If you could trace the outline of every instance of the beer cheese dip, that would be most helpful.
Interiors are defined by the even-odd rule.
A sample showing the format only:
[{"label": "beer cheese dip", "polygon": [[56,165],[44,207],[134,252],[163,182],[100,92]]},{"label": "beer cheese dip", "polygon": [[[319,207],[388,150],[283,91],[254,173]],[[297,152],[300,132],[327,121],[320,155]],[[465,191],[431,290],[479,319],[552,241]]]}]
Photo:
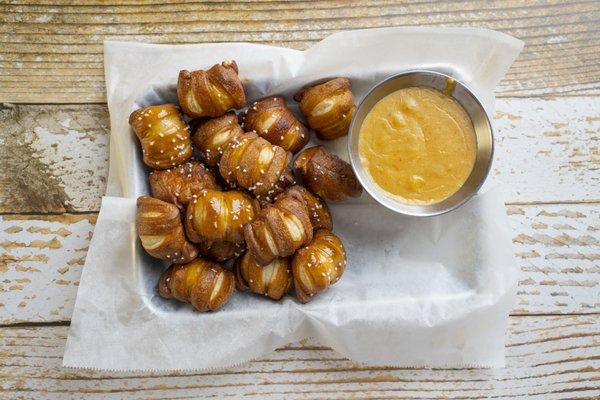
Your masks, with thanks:
[{"label": "beer cheese dip", "polygon": [[476,136],[471,119],[463,107],[453,98],[436,89],[425,87],[411,87],[395,91],[377,102],[364,119],[359,134],[359,154],[362,165],[376,184],[384,190],[404,202],[414,204],[431,204],[439,202],[451,196],[465,183],[473,168],[476,157]]}]

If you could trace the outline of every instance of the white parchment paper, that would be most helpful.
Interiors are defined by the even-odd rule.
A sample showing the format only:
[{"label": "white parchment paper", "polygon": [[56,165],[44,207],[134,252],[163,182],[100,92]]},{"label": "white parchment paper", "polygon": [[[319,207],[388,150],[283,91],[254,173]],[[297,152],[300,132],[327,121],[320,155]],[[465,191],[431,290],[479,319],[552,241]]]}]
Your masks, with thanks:
[{"label": "white parchment paper", "polygon": [[[63,361],[64,366],[119,370],[167,370],[219,368],[257,358],[291,341],[313,337],[353,360],[380,365],[415,366],[503,366],[506,319],[515,297],[516,279],[506,212],[498,190],[479,195],[456,211],[433,218],[402,217],[380,206],[365,193],[362,198],[332,206],[334,229],[347,247],[348,263],[343,279],[305,306],[288,297],[278,303],[250,293],[237,293],[221,311],[199,314],[188,305],[160,298],[155,286],[165,264],[146,255],[137,241],[135,229],[135,197],[148,191],[140,150],[128,123],[129,113],[140,106],[176,101],[175,82],[179,70],[207,68],[223,60],[236,59],[250,101],[271,94],[284,94],[292,104],[291,95],[302,86],[328,77],[349,76],[358,102],[370,88],[384,78],[407,69],[425,68],[443,71],[466,83],[482,100],[489,113],[493,108],[493,89],[522,49],[522,42],[498,32],[474,29],[387,28],[336,33],[303,52],[269,46],[235,43],[170,46],[105,41],[105,71],[111,126],[109,183],[85,263]],[[324,144],[345,159],[346,138]]]}]

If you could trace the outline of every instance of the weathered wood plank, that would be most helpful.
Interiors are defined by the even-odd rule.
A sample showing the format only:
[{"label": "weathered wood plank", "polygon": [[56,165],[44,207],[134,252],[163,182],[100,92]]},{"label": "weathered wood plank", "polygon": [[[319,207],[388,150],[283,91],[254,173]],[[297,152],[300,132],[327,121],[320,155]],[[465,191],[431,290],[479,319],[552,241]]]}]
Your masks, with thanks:
[{"label": "weathered wood plank", "polygon": [[86,209],[97,210],[99,201],[105,190],[108,170],[108,155],[109,121],[107,109],[104,105],[78,106],[66,105],[56,106],[26,106],[0,105],[0,178],[0,212],[65,212]]},{"label": "weathered wood plank", "polygon": [[600,10],[594,0],[566,3],[555,0],[532,2],[521,0],[499,2],[477,1],[432,3],[427,1],[408,4],[385,0],[339,2],[334,0],[311,2],[194,2],[112,3],[100,2],[59,4],[52,2],[8,1],[0,5],[0,101],[21,102],[101,102],[105,99],[102,62],[102,41],[108,39],[161,43],[188,43],[242,41],[264,43],[303,49],[331,34],[342,30],[390,26],[466,26],[496,29],[523,39],[526,43],[524,51],[498,89],[500,94],[506,96],[526,96],[550,94],[600,94],[600,38],[597,33],[600,20]]},{"label": "weathered wood plank", "polygon": [[82,215],[64,215],[30,216],[8,215],[2,217],[0,224],[0,297],[0,324],[9,322],[58,321],[70,319],[85,258],[96,218],[96,214]]},{"label": "weathered wood plank", "polygon": [[519,287],[517,304],[512,313],[518,314],[537,313],[583,313],[600,311],[600,207],[596,204],[579,205],[507,206],[514,234],[513,241],[516,261],[520,269]]},{"label": "weathered wood plank", "polygon": [[95,399],[144,399],[234,397],[246,396],[251,399],[289,399],[324,398],[337,399],[360,398],[446,399],[451,398],[502,398],[525,397],[529,399],[596,398],[600,395],[600,321],[594,316],[563,316],[559,317],[511,317],[507,349],[507,368],[494,370],[470,369],[420,369],[366,366],[348,361],[333,351],[312,341],[292,344],[256,361],[229,369],[211,372],[146,373],[138,372],[121,373],[60,368],[60,364],[68,327],[64,326],[25,328],[21,327],[0,328],[0,398]]},{"label": "weathered wood plank", "polygon": [[[600,309],[600,211],[597,204],[580,204],[576,205],[543,205],[509,206],[507,210],[514,232],[513,239],[516,263],[520,269],[520,284],[515,314],[584,313],[598,313]],[[2,278],[0,285],[0,323],[69,321],[71,315],[78,283],[95,220],[95,214],[83,215],[35,216],[15,215],[0,216],[0,270]]]},{"label": "weathered wood plank", "polygon": [[[97,211],[106,186],[109,120],[106,107],[102,105],[11,105],[0,108],[0,173],[0,213]],[[499,99],[495,116],[497,146],[494,167],[490,180],[491,184],[503,182],[508,192],[508,202],[600,201],[600,153],[598,145],[600,138],[600,97],[531,99]]]},{"label": "weathered wood plank", "polygon": [[495,149],[493,169],[489,180],[490,184],[503,184],[507,191],[507,202],[525,202],[596,201],[600,200],[600,175],[597,171],[600,167],[600,97],[592,97],[582,98],[537,99],[501,99],[496,102],[495,125]]}]

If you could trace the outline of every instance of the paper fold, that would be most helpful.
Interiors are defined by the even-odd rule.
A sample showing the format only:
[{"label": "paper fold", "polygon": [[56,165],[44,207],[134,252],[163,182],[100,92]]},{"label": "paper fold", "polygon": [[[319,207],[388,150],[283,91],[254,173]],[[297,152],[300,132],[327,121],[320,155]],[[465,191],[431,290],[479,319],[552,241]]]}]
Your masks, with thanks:
[{"label": "paper fold", "polygon": [[[147,256],[138,244],[134,226],[136,197],[147,192],[147,176],[136,141],[127,123],[129,113],[145,103],[168,102],[174,98],[174,84],[179,70],[205,68],[226,59],[236,59],[250,100],[272,94],[284,94],[292,106],[294,91],[316,80],[336,76],[349,76],[357,102],[380,80],[409,68],[434,68],[450,74],[465,82],[484,102],[486,109],[493,110],[493,89],[522,48],[522,42],[494,31],[470,29],[389,28],[337,33],[303,52],[253,44],[221,44],[176,46],[105,42],[105,63],[108,101],[111,118],[111,144],[109,186],[102,204],[82,276],[63,362],[64,366],[119,370],[165,370],[208,369],[230,366],[259,357],[291,341],[312,337],[354,360],[379,365],[448,367],[473,366],[503,366],[505,321],[515,299],[516,278],[506,214],[499,192],[493,191],[478,196],[455,212],[432,218],[405,218],[378,205],[366,195],[349,203],[331,205],[335,231],[342,239],[348,252],[348,267],[341,281],[304,306],[288,296],[278,303],[249,293],[237,293],[220,312],[201,314],[184,304],[162,299],[156,292],[156,283],[165,265]],[[346,138],[325,145],[345,158]]]}]

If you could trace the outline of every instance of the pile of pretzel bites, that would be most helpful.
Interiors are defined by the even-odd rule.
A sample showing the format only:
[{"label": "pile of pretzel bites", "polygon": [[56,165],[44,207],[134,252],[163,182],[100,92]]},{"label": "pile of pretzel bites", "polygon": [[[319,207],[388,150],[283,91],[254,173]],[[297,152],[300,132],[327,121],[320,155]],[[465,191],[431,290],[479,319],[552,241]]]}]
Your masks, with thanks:
[{"label": "pile of pretzel bites", "polygon": [[172,263],[159,279],[158,288],[162,297],[191,303],[198,311],[217,310],[229,301],[235,290],[245,290],[277,300],[293,289],[298,300],[304,303],[339,280],[345,268],[346,256],[342,242],[333,232],[332,218],[325,200],[336,202],[361,195],[362,190],[350,165],[320,146],[303,149],[309,141],[311,129],[323,140],[333,140],[346,135],[355,110],[355,105],[348,78],[337,78],[300,90],[294,97],[309,127],[304,125],[288,107],[283,97],[269,97],[250,104],[245,112],[237,116],[235,110],[246,107],[246,96],[234,60],[203,70],[180,72],[177,87],[179,106],[171,104],[156,105],[136,110],[130,115],[129,122],[141,144],[144,162],[151,170],[149,177],[151,196],[138,197],[136,228],[143,248],[150,256]]}]

